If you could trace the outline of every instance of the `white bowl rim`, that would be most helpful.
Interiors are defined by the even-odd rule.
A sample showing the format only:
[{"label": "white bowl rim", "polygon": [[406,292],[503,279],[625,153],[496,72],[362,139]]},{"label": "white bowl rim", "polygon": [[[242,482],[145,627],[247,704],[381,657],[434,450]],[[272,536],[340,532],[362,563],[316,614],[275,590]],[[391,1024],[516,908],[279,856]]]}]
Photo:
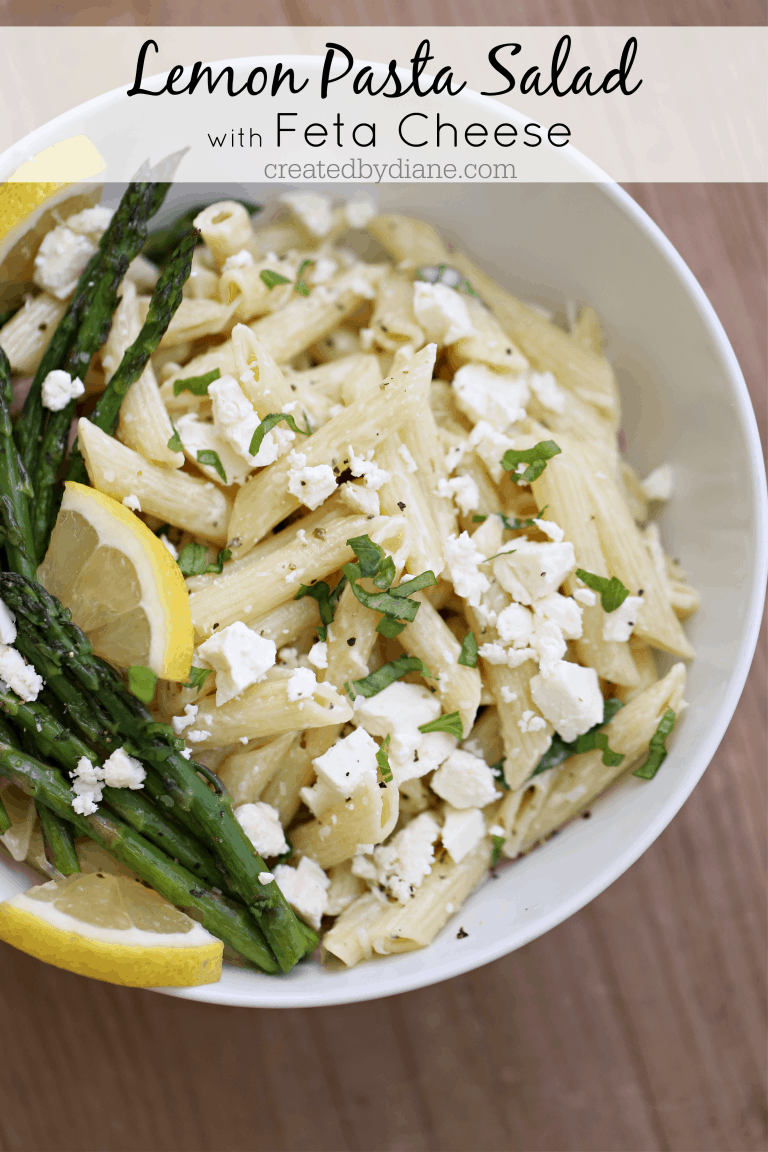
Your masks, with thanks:
[{"label": "white bowl rim", "polygon": [[[612,857],[580,891],[526,929],[506,932],[499,940],[463,958],[457,954],[432,967],[403,978],[384,959],[376,961],[379,980],[356,988],[335,986],[331,975],[322,993],[305,991],[289,977],[269,980],[269,995],[261,981],[247,994],[224,990],[217,984],[181,989],[162,987],[153,990],[180,998],[233,1007],[276,1008],[322,1007],[367,1001],[419,989],[480,968],[535,940],[579,911],[612,884],[646,851],[673,819],[711,762],[733,716],[749,672],[759,635],[768,574],[768,498],[764,460],[756,419],[744,377],[724,329],[703,288],[677,250],[651,218],[618,183],[612,182],[593,162],[572,147],[570,158],[584,172],[591,172],[592,179],[620,210],[632,219],[680,279],[717,349],[736,402],[737,418],[748,449],[748,462],[755,513],[755,548],[749,592],[738,655],[696,761],[689,766],[674,792],[622,853]],[[124,87],[97,96],[45,123],[0,155],[0,174],[5,168],[9,157],[19,149],[29,156],[29,147],[72,117],[85,118],[88,110],[125,96]],[[237,64],[246,59],[280,59],[294,64],[316,62],[321,57],[293,54],[252,57],[212,62]],[[468,91],[467,98],[526,121],[525,117],[492,99]]]}]

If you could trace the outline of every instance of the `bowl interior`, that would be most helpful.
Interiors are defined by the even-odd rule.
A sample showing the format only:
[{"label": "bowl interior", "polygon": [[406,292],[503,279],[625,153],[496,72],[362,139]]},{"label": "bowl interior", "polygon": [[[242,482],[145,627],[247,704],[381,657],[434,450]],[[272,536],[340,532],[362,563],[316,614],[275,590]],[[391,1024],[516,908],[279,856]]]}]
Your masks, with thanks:
[{"label": "bowl interior", "polygon": [[[659,521],[667,550],[680,560],[703,595],[703,607],[687,629],[697,652],[685,694],[690,706],[680,719],[664,769],[650,785],[630,778],[593,804],[591,821],[577,820],[528,857],[500,868],[498,878],[486,881],[428,950],[380,959],[348,971],[307,964],[281,980],[227,967],[220,984],[172,994],[217,1003],[266,1007],[323,1005],[375,998],[432,983],[482,965],[536,938],[587,903],[627,868],[661,832],[690,793],[721,740],[746,677],[757,633],[765,569],[764,508],[762,459],[747,391],[729,344],[702,291],[674,250],[637,206],[615,184],[510,184],[386,184],[374,190],[380,209],[408,213],[428,219],[502,283],[525,298],[563,313],[569,300],[594,305],[605,324],[607,349],[621,384],[628,459],[643,473],[667,460],[675,467],[676,493]],[[27,870],[0,863],[0,899],[29,886]],[[166,211],[212,192],[213,185],[172,187]],[[265,198],[277,192],[276,186],[222,185],[215,194]],[[349,195],[352,186],[323,186],[325,193]],[[468,935],[456,939],[459,924]]]}]

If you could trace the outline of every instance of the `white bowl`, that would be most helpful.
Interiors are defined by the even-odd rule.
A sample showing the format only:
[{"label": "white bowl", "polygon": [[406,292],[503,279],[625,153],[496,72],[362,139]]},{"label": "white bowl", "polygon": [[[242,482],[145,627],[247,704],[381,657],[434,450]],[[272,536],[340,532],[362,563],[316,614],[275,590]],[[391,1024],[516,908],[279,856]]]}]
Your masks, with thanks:
[{"label": "white bowl", "polygon": [[[561,311],[569,299],[596,307],[608,335],[607,350],[620,382],[629,460],[643,473],[666,460],[674,466],[677,491],[660,518],[667,551],[679,558],[703,597],[702,608],[686,629],[698,653],[690,667],[686,697],[690,705],[676,727],[669,757],[653,783],[628,778],[593,804],[590,821],[577,820],[529,856],[502,868],[497,879],[486,881],[428,949],[381,959],[341,972],[306,963],[281,979],[227,967],[220,983],[171,994],[212,1003],[260,1007],[318,1006],[366,1000],[418,988],[479,967],[535,939],[583,907],[625,871],[667,826],[703,774],[727,728],[745,681],[758,635],[766,572],[766,509],[764,465],[754,417],[742,374],[718,318],[690,270],[656,226],[622,189],[612,184],[395,184],[375,188],[380,209],[421,216],[466,250],[501,283],[523,296]],[[94,125],[112,110],[124,110],[125,94],[117,91],[67,113],[0,158],[0,179],[12,172],[17,158]],[[0,899],[28,886],[26,870],[0,864]],[[168,205],[214,193],[211,185],[194,189],[187,185],[171,189]],[[509,113],[494,102],[469,95],[460,99],[509,120]],[[569,161],[583,178],[591,165],[569,149]],[[275,193],[275,187],[246,186],[250,200]],[[221,186],[225,196],[245,194],[246,185]],[[347,186],[324,187],[332,193],[346,193]],[[468,935],[457,939],[459,924]]]}]

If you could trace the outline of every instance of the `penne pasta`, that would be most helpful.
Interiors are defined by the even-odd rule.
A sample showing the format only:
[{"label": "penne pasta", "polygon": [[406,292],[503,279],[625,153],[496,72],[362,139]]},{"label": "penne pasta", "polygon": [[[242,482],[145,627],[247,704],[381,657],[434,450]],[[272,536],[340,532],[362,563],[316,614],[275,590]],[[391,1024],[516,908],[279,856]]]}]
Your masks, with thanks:
[{"label": "penne pasta", "polygon": [[22,375],[34,375],[49,344],[56,328],[66,309],[67,304],[44,292],[36,297],[28,298],[23,306],[0,330],[0,345],[8,358],[12,373]]}]

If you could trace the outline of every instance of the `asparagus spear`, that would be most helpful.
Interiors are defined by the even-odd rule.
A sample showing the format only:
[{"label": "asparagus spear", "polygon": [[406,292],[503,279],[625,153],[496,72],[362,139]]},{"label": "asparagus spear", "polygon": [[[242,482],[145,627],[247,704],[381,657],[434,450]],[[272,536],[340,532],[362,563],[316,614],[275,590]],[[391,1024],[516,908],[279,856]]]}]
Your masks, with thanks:
[{"label": "asparagus spear", "polygon": [[12,827],[12,823],[0,796],[0,836],[6,832]]},{"label": "asparagus spear", "polygon": [[[121,403],[131,385],[139,378],[169,325],[182,299],[182,289],[190,274],[193,251],[199,235],[192,230],[181,241],[159,279],[152,295],[147,318],[137,338],[124,354],[120,364],[89,418],[91,422],[109,434],[113,434],[117,424]],[[75,442],[67,478],[82,483],[88,483],[87,471],[78,447]]]},{"label": "asparagus spear", "polygon": [[0,514],[5,532],[5,544],[8,567],[34,580],[36,573],[35,554],[28,501],[33,493],[27,472],[20,458],[14,438],[10,412],[12,400],[12,387],[10,365],[5,353],[0,347]]},{"label": "asparagus spear", "polygon": [[[101,241],[98,264],[86,285],[81,305],[80,321],[76,336],[66,355],[64,367],[73,377],[84,378],[93,355],[103,344],[108,336],[113,314],[118,302],[118,289],[129,264],[140,251],[146,237],[147,223],[157,199],[157,185],[149,182],[130,185]],[[73,398],[61,411],[48,413],[44,423],[39,450],[31,470],[35,497],[32,513],[32,529],[37,555],[43,557],[58,503],[56,481],[59,468],[65,456],[70,425],[75,412],[76,402]]]},{"label": "asparagus spear", "polygon": [[51,865],[64,876],[80,872],[80,866],[70,825],[43,803],[35,801],[44,842],[46,857]]},{"label": "asparagus spear", "polygon": [[60,772],[17,750],[0,738],[0,774],[69,822],[77,834],[89,836],[149,884],[166,899],[183,910],[193,910],[206,929],[232,947],[267,973],[274,974],[279,971],[259,928],[242,907],[210,891],[186,868],[173,862],[145,838],[117,817],[101,813],[86,817],[74,813],[71,807],[72,792]]},{"label": "asparagus spear", "polygon": [[168,726],[155,724],[144,705],[129,693],[114,670],[92,652],[92,646],[82,631],[71,623],[69,612],[42,587],[16,573],[1,573],[0,595],[17,615],[18,640],[24,635],[25,653],[42,653],[47,665],[53,664],[59,673],[56,678],[45,677],[52,690],[58,695],[61,681],[69,676],[99,699],[99,706],[108,717],[106,728],[125,743],[126,750],[154,767],[162,777],[166,790],[180,810],[193,816],[223,865],[234,890],[257,917],[283,971],[287,971],[318,942],[316,936],[298,920],[275,883],[261,884],[259,874],[268,870],[234,816],[230,797],[216,795],[198,775],[194,763],[186,760],[177,749],[177,739]]},{"label": "asparagus spear", "polygon": [[[167,854],[213,886],[223,886],[225,881],[212,854],[150,802],[141,792],[105,786],[103,792],[104,801],[113,811]],[[69,772],[73,772],[82,758],[98,764],[100,757],[75,734],[67,730],[41,700],[24,703],[11,690],[0,687],[0,709],[26,733],[35,746],[32,754],[54,759]],[[16,743],[3,725],[0,733],[7,742]]]},{"label": "asparagus spear", "polygon": [[[35,801],[35,806],[41,825],[47,860],[63,875],[69,875],[80,870],[69,826],[54,813]],[[23,729],[19,732],[14,730],[10,723],[4,717],[0,717],[0,738],[16,749],[25,749],[34,755],[35,747],[30,733]],[[26,748],[27,740],[30,746]]]}]

